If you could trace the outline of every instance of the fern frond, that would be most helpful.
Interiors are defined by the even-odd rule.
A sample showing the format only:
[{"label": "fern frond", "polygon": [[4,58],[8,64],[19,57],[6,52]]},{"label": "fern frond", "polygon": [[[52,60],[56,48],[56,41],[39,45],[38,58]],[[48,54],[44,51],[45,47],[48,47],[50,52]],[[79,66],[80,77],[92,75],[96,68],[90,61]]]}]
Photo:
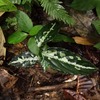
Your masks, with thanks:
[{"label": "fern frond", "polygon": [[74,23],[74,19],[69,15],[68,14],[65,9],[61,4],[61,3],[63,3],[58,0],[37,0],[39,1],[41,5],[44,9],[46,12],[47,14],[48,12],[48,15],[52,16],[53,19],[58,19],[56,20],[63,21],[65,23],[70,24],[68,25],[73,25]]}]

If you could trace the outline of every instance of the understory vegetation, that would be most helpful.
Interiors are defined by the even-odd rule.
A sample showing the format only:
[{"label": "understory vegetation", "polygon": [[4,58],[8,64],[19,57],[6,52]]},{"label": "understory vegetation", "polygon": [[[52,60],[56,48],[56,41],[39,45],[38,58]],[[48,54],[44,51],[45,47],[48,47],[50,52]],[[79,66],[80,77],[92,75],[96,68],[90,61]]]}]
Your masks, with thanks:
[{"label": "understory vegetation", "polygon": [[[100,89],[99,67],[100,67],[100,0],[0,0],[0,53],[0,65],[2,70],[0,72],[0,83],[2,90],[0,95],[1,99],[5,98],[7,92],[7,96],[12,99],[7,100],[18,100],[19,97],[22,100],[47,100],[47,96],[51,100],[51,99],[56,100],[98,100]],[[23,82],[23,77],[27,77],[26,88],[27,90],[21,89],[25,92],[18,93],[20,87],[19,86],[20,80],[25,86],[25,82]],[[96,96],[93,97],[88,94],[89,90],[91,93],[92,89],[95,91]],[[15,95],[16,99],[9,96],[9,91],[13,90],[11,93]],[[36,92],[40,91],[43,96],[36,99],[36,97],[40,95]],[[29,99],[22,93],[27,92],[30,99]],[[48,93],[47,91],[52,91],[56,91],[54,95],[50,92]],[[33,91],[37,93],[32,96]],[[45,91],[44,95],[41,91]],[[63,95],[59,95],[60,92]],[[7,80],[5,75],[7,75]],[[5,86],[6,82],[8,84]],[[70,86],[71,83],[71,88]]]}]

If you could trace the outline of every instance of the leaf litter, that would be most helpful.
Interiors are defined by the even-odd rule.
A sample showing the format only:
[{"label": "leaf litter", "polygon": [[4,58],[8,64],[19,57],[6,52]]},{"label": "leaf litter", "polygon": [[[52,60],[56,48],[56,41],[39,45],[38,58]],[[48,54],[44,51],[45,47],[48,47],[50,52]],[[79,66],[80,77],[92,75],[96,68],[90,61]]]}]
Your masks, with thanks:
[{"label": "leaf litter", "polygon": [[[78,77],[74,80],[71,80],[71,82],[66,81],[73,78],[73,75],[69,75],[61,74],[60,72],[50,69],[48,69],[45,73],[42,68],[39,64],[34,65],[30,68],[24,69],[26,68],[17,68],[10,66],[7,65],[7,64],[11,59],[12,57],[21,53],[22,52],[27,51],[26,41],[23,42],[16,45],[11,45],[7,47],[6,62],[2,65],[2,69],[0,71],[0,85],[2,89],[1,93],[0,94],[0,99],[3,100],[5,99],[10,100],[53,100],[100,100],[98,99],[100,96],[100,83],[99,72],[95,73],[89,76],[76,76]],[[55,46],[60,46],[79,54],[79,55],[83,56],[92,62],[98,67],[100,67],[100,55],[100,51],[95,49],[91,46],[79,45],[80,43],[75,42],[78,44],[74,44],[72,45],[68,43],[55,43],[57,44],[51,43],[51,45]],[[79,28],[80,22],[75,29],[80,35],[80,32],[79,30],[83,29],[84,32],[84,28]],[[87,36],[88,33],[90,29],[90,27],[88,31],[87,28],[85,30],[86,34],[81,34],[83,36]],[[70,31],[73,31],[73,29],[69,27],[67,30],[70,34]],[[97,42],[94,38],[93,43],[96,42]],[[86,43],[84,44],[88,43],[84,40]],[[85,25],[81,26],[84,27],[84,26]],[[31,89],[31,91],[28,90]]]}]

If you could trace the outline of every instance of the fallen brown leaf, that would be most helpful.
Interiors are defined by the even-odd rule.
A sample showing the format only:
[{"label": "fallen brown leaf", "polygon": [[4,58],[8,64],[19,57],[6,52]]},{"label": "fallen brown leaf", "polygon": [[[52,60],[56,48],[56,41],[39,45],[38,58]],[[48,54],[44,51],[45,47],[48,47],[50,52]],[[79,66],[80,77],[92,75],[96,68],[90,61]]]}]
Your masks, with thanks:
[{"label": "fallen brown leaf", "polygon": [[94,86],[92,81],[91,78],[88,77],[83,75],[79,75],[78,77],[77,90],[79,93],[86,93],[88,91]]},{"label": "fallen brown leaf", "polygon": [[1,28],[0,26],[0,64],[1,66],[6,55],[6,48],[4,47],[5,39],[3,32]]},{"label": "fallen brown leaf", "polygon": [[4,13],[6,12],[0,12],[0,18]]},{"label": "fallen brown leaf", "polygon": [[79,94],[76,92],[71,90],[65,89],[64,90],[64,94],[66,98],[66,100],[87,100],[83,95]]},{"label": "fallen brown leaf", "polygon": [[84,37],[80,37],[76,36],[77,37],[73,37],[74,41],[78,44],[85,45],[93,45],[92,41],[91,43],[89,39]]},{"label": "fallen brown leaf", "polygon": [[90,34],[92,30],[92,28],[91,24],[93,19],[95,19],[95,16],[92,11],[90,11],[87,13],[80,12],[72,9],[71,8],[70,12],[74,19],[75,19],[76,23],[74,27],[77,33],[81,36],[82,36],[86,37],[92,35]]},{"label": "fallen brown leaf", "polygon": [[9,89],[15,84],[18,79],[18,78],[8,73],[7,70],[3,69],[0,69],[0,85],[3,90],[5,90]]}]

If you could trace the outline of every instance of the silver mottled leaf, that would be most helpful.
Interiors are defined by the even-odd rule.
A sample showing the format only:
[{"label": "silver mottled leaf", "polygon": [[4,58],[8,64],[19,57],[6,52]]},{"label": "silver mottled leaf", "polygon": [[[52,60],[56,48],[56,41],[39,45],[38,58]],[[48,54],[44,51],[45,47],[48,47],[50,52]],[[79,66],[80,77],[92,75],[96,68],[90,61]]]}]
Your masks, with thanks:
[{"label": "silver mottled leaf", "polygon": [[38,47],[40,47],[47,43],[49,41],[53,38],[54,38],[54,36],[58,33],[60,26],[60,24],[56,22],[52,22],[48,24],[43,27],[38,33],[37,35],[36,33],[35,39]]},{"label": "silver mottled leaf", "polygon": [[64,73],[77,74],[81,74],[86,75],[84,74],[89,74],[97,70],[97,68],[91,63],[85,59],[75,54],[74,53],[62,48],[61,48],[54,47],[50,48],[42,52],[42,55],[44,59],[45,60],[55,69]]},{"label": "silver mottled leaf", "polygon": [[18,55],[13,58],[12,59],[9,64],[10,65],[18,67],[28,67],[32,66],[38,61],[38,57],[34,55],[30,52],[26,51],[28,52],[23,52],[22,54]]}]

